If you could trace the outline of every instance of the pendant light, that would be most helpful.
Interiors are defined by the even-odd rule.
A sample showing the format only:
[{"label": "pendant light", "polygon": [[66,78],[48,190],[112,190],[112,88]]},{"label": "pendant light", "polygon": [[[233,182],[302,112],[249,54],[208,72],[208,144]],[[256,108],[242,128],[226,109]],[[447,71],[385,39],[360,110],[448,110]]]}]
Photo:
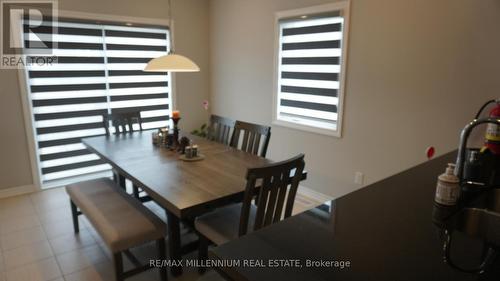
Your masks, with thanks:
[{"label": "pendant light", "polygon": [[[171,46],[169,53],[165,55],[150,60],[146,66],[143,71],[148,72],[197,72],[201,70],[198,65],[188,58],[179,54],[175,54]],[[168,4],[169,8],[168,12],[169,20],[169,28],[173,27],[172,26],[172,9],[171,0],[168,0]]]}]

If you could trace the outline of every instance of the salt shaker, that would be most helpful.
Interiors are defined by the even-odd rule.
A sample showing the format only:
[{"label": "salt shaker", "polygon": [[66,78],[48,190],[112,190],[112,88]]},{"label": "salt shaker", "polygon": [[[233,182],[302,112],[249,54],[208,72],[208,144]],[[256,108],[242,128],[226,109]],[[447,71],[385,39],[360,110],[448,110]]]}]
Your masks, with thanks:
[{"label": "salt shaker", "polygon": [[198,145],[192,145],[192,157],[198,157]]},{"label": "salt shaker", "polygon": [[193,158],[193,150],[192,146],[186,146],[185,149],[185,156],[188,160],[189,159]]},{"label": "salt shaker", "polygon": [[153,132],[152,135],[152,141],[153,145],[157,146],[159,143],[159,138],[160,138],[158,133],[157,132]]}]

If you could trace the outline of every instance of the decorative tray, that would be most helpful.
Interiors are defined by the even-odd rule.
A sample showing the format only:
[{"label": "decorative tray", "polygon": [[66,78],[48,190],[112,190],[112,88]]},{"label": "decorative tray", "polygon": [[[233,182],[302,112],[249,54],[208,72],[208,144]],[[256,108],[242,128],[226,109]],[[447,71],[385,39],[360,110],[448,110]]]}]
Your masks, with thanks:
[{"label": "decorative tray", "polygon": [[184,154],[180,156],[179,155],[179,159],[183,161],[190,162],[200,161],[206,158],[205,157],[203,154],[200,154],[196,157],[190,158],[186,158],[186,155]]}]

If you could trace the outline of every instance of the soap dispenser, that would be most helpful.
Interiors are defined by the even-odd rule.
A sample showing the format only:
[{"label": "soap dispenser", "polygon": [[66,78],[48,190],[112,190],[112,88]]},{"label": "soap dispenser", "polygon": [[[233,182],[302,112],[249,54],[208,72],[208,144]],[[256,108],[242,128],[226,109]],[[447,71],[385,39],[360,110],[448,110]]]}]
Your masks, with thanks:
[{"label": "soap dispenser", "polygon": [[435,201],[439,204],[448,206],[452,206],[457,204],[460,193],[459,178],[454,174],[455,164],[449,162],[447,167],[445,173],[440,175],[438,178],[435,197]]}]

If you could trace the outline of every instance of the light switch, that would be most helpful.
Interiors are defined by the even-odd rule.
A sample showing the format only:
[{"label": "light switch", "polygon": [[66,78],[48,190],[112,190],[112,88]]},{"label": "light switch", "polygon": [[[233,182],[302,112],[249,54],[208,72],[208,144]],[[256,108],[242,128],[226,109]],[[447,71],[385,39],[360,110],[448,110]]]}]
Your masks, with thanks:
[{"label": "light switch", "polygon": [[361,172],[357,172],[355,173],[354,182],[356,184],[363,185],[364,181],[364,174]]}]

